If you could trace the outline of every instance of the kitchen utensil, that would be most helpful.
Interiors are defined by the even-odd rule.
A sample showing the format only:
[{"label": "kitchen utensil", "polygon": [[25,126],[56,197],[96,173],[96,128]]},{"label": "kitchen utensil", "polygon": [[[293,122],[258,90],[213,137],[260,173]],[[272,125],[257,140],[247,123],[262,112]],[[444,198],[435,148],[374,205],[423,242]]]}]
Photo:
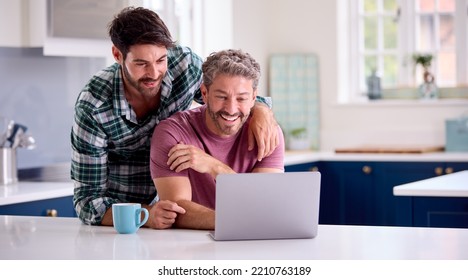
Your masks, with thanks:
[{"label": "kitchen utensil", "polygon": [[17,174],[16,151],[16,149],[6,148],[0,148],[0,185],[6,185],[13,184],[17,183],[18,179]]},{"label": "kitchen utensil", "polygon": [[11,134],[9,135],[8,140],[11,144],[10,145],[11,148],[17,148],[19,144],[19,137],[26,132],[27,128],[27,127],[21,124],[17,123],[16,122],[13,126],[13,128]]},{"label": "kitchen utensil", "polygon": [[33,149],[36,147],[35,140],[31,135],[24,133],[19,137],[19,140],[18,147],[23,148],[25,148],[29,150]]},{"label": "kitchen utensil", "polygon": [[0,130],[1,131],[0,142],[0,147],[6,147],[6,143],[11,134],[13,130],[14,125],[14,121],[13,120],[9,120],[5,118],[4,119],[2,123],[3,123],[5,127]]}]

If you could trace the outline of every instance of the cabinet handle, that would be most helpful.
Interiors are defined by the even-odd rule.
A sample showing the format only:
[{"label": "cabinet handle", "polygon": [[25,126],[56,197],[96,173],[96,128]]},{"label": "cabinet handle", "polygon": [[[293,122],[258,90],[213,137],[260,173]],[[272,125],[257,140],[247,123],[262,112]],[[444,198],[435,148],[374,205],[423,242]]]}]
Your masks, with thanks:
[{"label": "cabinet handle", "polygon": [[453,168],[452,167],[448,167],[445,169],[445,173],[448,174],[450,174],[454,172]]},{"label": "cabinet handle", "polygon": [[434,171],[437,176],[439,176],[443,174],[443,168],[441,167],[436,167]]},{"label": "cabinet handle", "polygon": [[318,167],[314,166],[310,168],[309,167],[309,171],[313,172],[318,171],[319,171]]},{"label": "cabinet handle", "polygon": [[367,174],[371,174],[372,172],[372,168],[369,166],[363,166],[362,170],[363,172],[363,173]]},{"label": "cabinet handle", "polygon": [[56,209],[47,209],[46,214],[49,217],[57,217],[58,215],[58,213]]}]

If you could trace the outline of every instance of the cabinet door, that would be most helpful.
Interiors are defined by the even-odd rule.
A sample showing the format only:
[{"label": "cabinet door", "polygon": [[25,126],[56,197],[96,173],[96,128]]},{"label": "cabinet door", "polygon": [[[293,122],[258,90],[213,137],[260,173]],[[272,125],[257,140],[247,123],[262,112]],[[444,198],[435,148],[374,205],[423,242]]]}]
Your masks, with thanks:
[{"label": "cabinet door", "polygon": [[53,216],[55,215],[61,217],[76,217],[76,213],[73,206],[73,196],[68,196],[66,197],[56,198],[36,201],[0,206],[0,215],[13,215],[36,216]]},{"label": "cabinet door", "polygon": [[[468,228],[468,198],[462,197],[413,197],[413,226],[430,227]],[[449,162],[444,164],[439,164],[437,168],[439,175],[444,175],[465,170],[468,170],[468,163],[464,162]],[[439,173],[442,169],[442,174]]]},{"label": "cabinet door", "polygon": [[324,207],[329,212],[328,219],[325,223],[336,224],[359,225],[373,225],[375,222],[375,202],[374,179],[374,163],[364,162],[323,162],[322,173],[322,188],[327,198]]},{"label": "cabinet door", "polygon": [[285,166],[285,172],[294,172],[313,171],[318,171],[319,169],[318,163],[316,162],[309,162],[307,163],[297,164],[289,165]]},{"label": "cabinet door", "polygon": [[384,163],[379,163],[376,169],[376,189],[377,196],[376,225],[391,226],[440,226],[444,227],[449,225],[456,226],[464,226],[464,208],[468,213],[468,207],[465,199],[434,197],[417,197],[393,196],[393,188],[398,185],[414,182],[468,169],[468,163],[459,162],[455,163],[431,162],[386,162]]},{"label": "cabinet door", "polygon": [[399,185],[435,177],[442,168],[440,163],[420,162],[383,162],[377,164],[375,175],[376,179],[375,185],[376,189],[376,225],[389,226],[413,226],[412,209],[412,198],[403,196],[393,196],[393,187]]},{"label": "cabinet door", "polygon": [[439,227],[462,228],[468,228],[468,198],[462,197],[413,197],[413,211],[414,226],[419,227]]},{"label": "cabinet door", "polygon": [[46,28],[46,0],[30,0],[16,1],[0,0],[0,23],[2,30],[0,33],[0,47],[38,47],[42,46]]},{"label": "cabinet door", "polygon": [[294,172],[315,171],[319,171],[321,174],[321,182],[320,199],[319,222],[321,224],[333,224],[338,213],[336,207],[334,207],[333,199],[336,195],[333,191],[327,188],[324,183],[324,176],[326,176],[326,172],[323,172],[322,162],[311,162],[307,163],[290,165],[285,166],[285,172]]}]

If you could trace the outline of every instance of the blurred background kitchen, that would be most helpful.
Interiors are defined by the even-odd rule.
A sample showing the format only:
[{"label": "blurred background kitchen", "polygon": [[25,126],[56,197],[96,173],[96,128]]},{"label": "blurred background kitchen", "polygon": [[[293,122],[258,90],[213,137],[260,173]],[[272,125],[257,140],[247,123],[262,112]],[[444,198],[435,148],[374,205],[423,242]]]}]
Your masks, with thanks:
[{"label": "blurred background kitchen", "polygon": [[[17,163],[21,176],[32,176],[35,168],[47,166],[68,166],[70,159],[69,137],[75,99],[91,75],[112,62],[110,45],[106,33],[107,24],[116,12],[127,5],[142,5],[158,11],[169,27],[175,39],[193,49],[203,57],[216,50],[228,48],[240,48],[252,54],[261,64],[263,72],[259,89],[261,95],[273,97],[275,112],[289,140],[296,130],[305,133],[306,143],[305,148],[316,151],[333,151],[341,148],[370,145],[399,146],[446,147],[446,121],[460,119],[468,114],[468,33],[467,0],[330,0],[162,0],[146,1],[104,0],[100,1],[60,0],[0,0],[0,115],[27,126],[29,133],[35,137],[36,148],[32,150],[18,149]],[[435,79],[435,95],[429,97],[421,95],[426,70]],[[423,64],[416,64],[415,55],[431,55],[430,66],[426,69]],[[370,78],[378,79],[379,86],[369,87]],[[286,78],[280,82],[277,74],[284,70]]]}]

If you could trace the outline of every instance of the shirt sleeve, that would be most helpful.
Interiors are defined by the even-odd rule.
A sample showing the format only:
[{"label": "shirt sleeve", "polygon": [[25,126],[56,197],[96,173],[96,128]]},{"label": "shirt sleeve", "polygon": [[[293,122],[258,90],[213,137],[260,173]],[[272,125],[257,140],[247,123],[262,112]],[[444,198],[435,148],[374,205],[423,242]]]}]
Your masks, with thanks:
[{"label": "shirt sleeve", "polygon": [[256,101],[262,103],[266,105],[271,109],[272,109],[272,101],[271,97],[267,97],[259,96],[257,94],[256,99]]},{"label": "shirt sleeve", "polygon": [[164,177],[183,176],[188,176],[188,170],[184,170],[180,172],[176,172],[170,169],[170,167],[167,163],[169,150],[178,143],[183,140],[177,123],[172,119],[166,119],[158,124],[155,129],[153,135],[151,143],[150,162],[150,167],[151,175],[152,179]]},{"label": "shirt sleeve", "polygon": [[86,224],[99,225],[106,211],[116,200],[105,196],[106,191],[107,173],[107,164],[106,139],[105,134],[101,131],[100,126],[92,117],[91,112],[84,107],[78,105],[75,110],[75,117],[71,134],[72,157],[71,164],[71,177],[74,182],[74,206],[79,218]]}]

